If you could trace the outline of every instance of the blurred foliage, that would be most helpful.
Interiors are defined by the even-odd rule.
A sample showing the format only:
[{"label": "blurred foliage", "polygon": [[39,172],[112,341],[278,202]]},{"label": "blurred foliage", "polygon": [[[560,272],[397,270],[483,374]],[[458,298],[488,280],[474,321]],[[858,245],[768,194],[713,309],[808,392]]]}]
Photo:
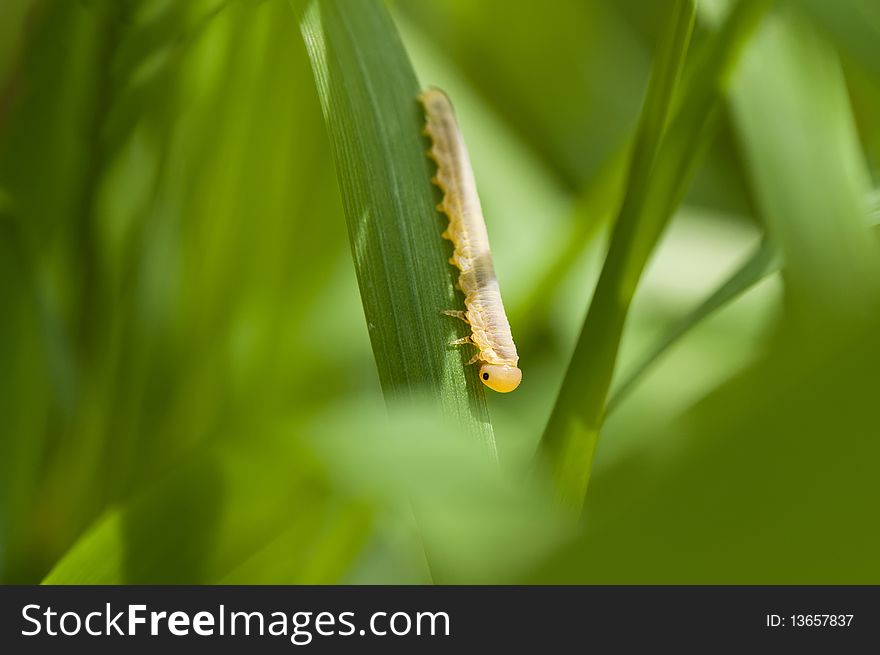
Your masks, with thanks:
[{"label": "blurred foliage", "polygon": [[[5,0],[0,15],[0,581],[72,583],[709,582],[880,582],[876,427],[878,245],[867,210],[880,181],[880,15],[869,0],[775,2],[731,65],[730,93],[720,95],[712,133],[678,127],[683,162],[705,153],[670,205],[667,231],[652,232],[608,381],[630,387],[602,426],[581,521],[561,512],[533,460],[589,306],[633,162],[635,137],[652,72],[664,58],[673,0],[558,0],[538,6],[463,0],[357,0],[353,3],[274,0]],[[451,92],[473,158],[500,278],[526,377],[514,395],[487,397],[499,458],[492,461],[459,421],[443,421],[419,400],[386,408],[367,324],[369,295],[346,242],[346,179],[338,185],[332,153],[355,142],[372,156],[349,170],[351,185],[393,197],[388,171],[414,171],[395,144],[415,142],[416,104],[404,124],[390,77],[376,76],[376,60],[400,67],[409,55],[420,86],[434,84]],[[333,6],[337,28],[356,15],[371,19],[338,31],[329,68],[350,94],[346,119],[371,121],[326,127],[302,32],[304,15]],[[733,2],[701,1],[685,60],[685,83],[715,89],[702,66]],[[728,294],[724,285],[765,238],[778,248],[780,274],[756,275]],[[435,262],[387,260],[396,271],[413,268],[396,293],[433,294],[415,281]],[[433,192],[404,172],[412,197]],[[458,328],[438,318],[431,340]],[[377,129],[385,131],[386,155],[376,155]],[[363,81],[371,79],[374,105],[364,103]],[[583,400],[576,385],[564,392],[573,404]],[[409,326],[413,315],[382,317]],[[460,366],[458,353],[433,356]],[[397,26],[404,48],[386,38]],[[448,293],[448,270],[435,294]]]},{"label": "blurred foliage", "polygon": [[688,0],[676,3],[658,57],[635,136],[626,185],[599,280],[559,394],[541,441],[542,454],[554,477],[558,494],[566,504],[578,507],[583,503],[624,327],[639,280],[658,241],[688,187],[705,150],[714,135],[719,110],[730,74],[746,41],[769,5],[765,0],[743,0],[734,7],[724,23],[685,73],[695,10]]}]

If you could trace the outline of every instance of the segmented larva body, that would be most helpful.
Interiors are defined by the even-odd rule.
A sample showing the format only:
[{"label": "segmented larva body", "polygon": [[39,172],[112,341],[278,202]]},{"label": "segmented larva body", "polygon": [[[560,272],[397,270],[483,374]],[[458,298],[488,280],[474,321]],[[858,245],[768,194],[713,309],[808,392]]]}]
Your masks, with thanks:
[{"label": "segmented larva body", "polygon": [[436,208],[448,216],[450,224],[442,236],[453,242],[454,250],[450,262],[460,269],[458,285],[464,294],[466,311],[451,311],[443,312],[464,319],[471,326],[471,336],[452,343],[473,343],[479,350],[470,363],[481,361],[480,378],[485,385],[498,392],[510,392],[518,386],[523,376],[518,365],[518,356],[504,308],[492,260],[487,232],[467,150],[448,97],[440,89],[431,88],[420,94],[419,100],[425,108],[426,122],[424,132],[433,142],[427,155],[437,163],[437,172],[432,181],[443,191],[443,198]]}]

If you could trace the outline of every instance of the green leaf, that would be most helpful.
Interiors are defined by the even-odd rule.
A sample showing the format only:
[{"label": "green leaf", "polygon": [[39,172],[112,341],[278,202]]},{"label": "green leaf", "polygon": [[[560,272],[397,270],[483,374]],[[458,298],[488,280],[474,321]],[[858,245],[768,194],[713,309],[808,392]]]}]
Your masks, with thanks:
[{"label": "green leaf", "polygon": [[[44,579],[43,584],[125,584],[166,583],[214,584],[222,582],[275,583],[338,583],[361,549],[370,532],[370,513],[365,507],[330,496],[317,462],[293,435],[282,431],[257,442],[226,443],[201,449],[173,474],[157,482],[125,504],[108,510],[93,524]],[[285,555],[277,556],[282,547]]]},{"label": "green leaf", "polygon": [[[689,312],[674,323],[640,359],[613,392],[606,406],[606,416],[614,411],[636,387],[643,377],[661,357],[694,328],[704,320],[751,288],[766,277],[780,271],[782,263],[778,250],[772,242],[765,238],[746,259],[730,276]],[[875,234],[880,220],[880,196],[872,194],[868,197],[871,208],[870,220]]]},{"label": "green leaf", "polygon": [[5,97],[9,92],[8,88],[10,72],[14,69],[26,36],[25,28],[29,12],[33,7],[33,2],[29,0],[8,0],[0,5],[0,99],[0,127],[2,127],[3,118],[8,101]]},{"label": "green leaf", "polygon": [[557,250],[541,270],[537,272],[528,291],[520,301],[512,306],[510,311],[511,323],[518,326],[517,343],[523,352],[531,351],[542,336],[541,329],[547,326],[553,303],[558,294],[560,281],[566,279],[587,249],[612,219],[620,203],[630,155],[629,143],[605,162],[593,180],[576,199],[563,247]]},{"label": "green leaf", "polygon": [[[335,488],[343,489],[354,499],[377,509],[380,517],[395,515],[408,518],[393,531],[419,547],[420,572],[415,566],[407,577],[375,573],[376,561],[358,571],[356,581],[368,583],[409,582],[445,584],[506,583],[514,581],[538,559],[555,550],[572,536],[572,520],[555,502],[550,485],[541,476],[524,476],[483,456],[482,445],[456,430],[453,424],[436,419],[422,403],[409,403],[390,414],[381,406],[372,410],[386,420],[370,420],[370,411],[333,416],[316,423],[313,441],[317,455],[325,462]],[[365,548],[363,559],[388,558],[374,549]],[[378,539],[388,536],[389,523],[376,526]]]},{"label": "green leaf", "polygon": [[[395,8],[432,40],[440,53],[505,124],[512,128],[539,161],[566,188],[578,194],[628,137],[635,124],[652,54],[631,27],[618,0],[544,2],[539,8],[503,0],[481,0],[473,2],[442,0],[418,0],[393,3]],[[639,3],[638,14],[653,16],[667,11],[670,1]]]},{"label": "green leaf", "polygon": [[[24,582],[39,579],[48,563],[39,559],[56,546],[56,536],[81,517],[79,500],[91,492],[88,484],[71,484],[53,507],[58,510],[57,519],[40,522],[48,528],[38,533],[23,528],[39,511],[34,502],[51,462],[76,440],[69,431],[54,444],[47,428],[47,417],[62,416],[65,429],[72,423],[71,416],[81,394],[69,326],[76,322],[64,300],[78,292],[86,265],[86,207],[93,189],[96,154],[99,149],[92,142],[98,123],[95,117],[107,44],[113,31],[107,3],[94,3],[90,10],[77,3],[5,4],[0,13],[1,31],[14,30],[15,13],[22,22],[18,37],[2,47],[11,58],[0,82],[0,196],[4,197],[0,227],[0,313],[9,318],[0,329],[0,413],[3,417],[0,464],[0,511],[5,525],[0,540],[0,574],[8,581]],[[78,468],[85,481],[93,478],[84,461],[91,449],[81,440],[63,461],[67,470]],[[68,54],[60,59],[47,53],[60,50]],[[68,245],[80,260],[67,256]]]},{"label": "green leaf", "polygon": [[494,440],[482,388],[473,370],[463,368],[471,353],[447,345],[454,338],[465,335],[464,327],[439,312],[463,306],[460,297],[455,295],[453,269],[449,264],[450,247],[441,237],[445,220],[434,208],[438,196],[430,181],[432,173],[425,151],[428,145],[420,133],[425,120],[416,99],[420,87],[391,20],[380,1],[346,2],[339,0],[316,0],[307,7],[301,26],[311,61],[337,169],[355,268],[379,377],[386,399],[424,394],[438,399],[444,415],[456,417],[459,425],[494,452]]},{"label": "green leaf", "polygon": [[[565,503],[579,508],[585,496],[595,445],[604,415],[605,403],[615,366],[617,353],[628,310],[642,271],[665,226],[683,196],[714,129],[725,83],[744,43],[766,8],[765,0],[745,0],[737,5],[721,30],[712,39],[681,91],[680,108],[664,133],[657,134],[667,122],[675,91],[653,91],[673,84],[680,78],[683,56],[672,54],[660,58],[670,70],[655,70],[651,89],[642,115],[625,196],[613,232],[608,253],[591,305],[541,444],[541,451],[553,474],[558,493]],[[679,9],[673,16],[664,48],[677,52],[687,52],[687,40],[681,23],[693,21],[693,6]]]},{"label": "green leaf", "polygon": [[[0,232],[0,313],[17,318],[0,326],[0,413],[4,418],[0,439],[0,511],[5,526],[0,537],[0,574],[4,581],[38,582],[110,505],[127,505],[130,495],[144,490],[224,428],[238,423],[237,438],[255,444],[262,428],[254,417],[307,416],[326,398],[362,383],[375,395],[375,380],[355,373],[371,364],[355,295],[344,291],[355,285],[345,265],[344,232],[318,103],[311,93],[312,71],[285,2],[111,2],[42,3],[16,73],[20,83],[0,145],[0,196],[5,196]],[[315,350],[315,316],[327,317],[320,336],[338,345],[331,352]],[[175,549],[161,551],[174,561]]]},{"label": "green leaf", "polygon": [[807,343],[784,324],[760,357],[668,425],[648,418],[640,427],[649,437],[643,448],[596,472],[584,510],[589,518],[581,540],[533,579],[542,583],[587,584],[871,584],[880,583],[880,524],[876,519],[876,499],[880,494],[876,463],[880,457],[880,440],[876,439],[878,415],[876,380],[880,357],[876,336],[880,327],[875,317],[872,323],[845,339],[833,331],[822,342]]},{"label": "green leaf", "polygon": [[776,249],[769,241],[763,240],[737,270],[693,309],[671,326],[665,334],[661,336],[653,346],[643,354],[638,362],[612,393],[606,405],[606,416],[615,410],[637,385],[647,371],[673,346],[693,328],[722,307],[749,289],[765,277],[780,270],[780,263]]},{"label": "green leaf", "polygon": [[880,5],[874,0],[836,0],[832,2],[825,0],[802,0],[794,5],[814,18],[817,26],[821,26],[842,50],[858,61],[875,76],[880,76]]},{"label": "green leaf", "polygon": [[855,129],[844,77],[834,50],[802,15],[789,5],[781,5],[762,28],[732,87],[732,104],[760,213],[783,256],[790,309],[798,316],[824,321],[838,319],[845,323],[876,306],[880,281],[880,259],[876,242],[869,237],[869,203],[870,179]]}]

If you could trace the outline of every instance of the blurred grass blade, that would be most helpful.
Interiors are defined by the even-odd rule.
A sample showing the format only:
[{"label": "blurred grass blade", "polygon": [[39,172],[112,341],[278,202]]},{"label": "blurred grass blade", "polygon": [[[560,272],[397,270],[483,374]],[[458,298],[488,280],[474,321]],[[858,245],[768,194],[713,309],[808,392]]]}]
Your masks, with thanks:
[{"label": "blurred grass blade", "polygon": [[[553,474],[559,495],[566,504],[580,508],[585,495],[595,446],[613,373],[620,340],[628,309],[643,269],[666,224],[686,191],[700,157],[712,136],[724,87],[741,49],[769,2],[762,0],[745,0],[736,5],[724,26],[711,40],[681,93],[680,107],[662,137],[639,134],[637,141],[657,144],[655,152],[636,146],[625,196],[612,236],[608,254],[585,322],[541,443],[541,451]],[[668,116],[670,108],[645,105],[639,131],[662,126],[667,120],[645,114]],[[687,50],[687,45],[673,40],[685,32],[676,23],[693,19],[687,12],[677,11],[664,48]],[[655,70],[654,79],[676,81],[681,73]],[[668,65],[682,65],[682,59],[673,55],[660,58]],[[656,94],[672,104],[674,93]]]},{"label": "blurred grass blade", "polygon": [[[213,584],[245,580],[252,584],[339,583],[371,532],[369,509],[329,495],[321,468],[293,434],[281,431],[257,442],[226,443],[196,450],[188,462],[129,501],[105,512],[58,562],[42,582],[46,584],[125,584],[170,583]],[[326,554],[319,570],[308,558],[317,559],[322,551]],[[284,557],[270,556],[283,547]]]},{"label": "blurred grass blade", "polygon": [[[771,241],[764,239],[736,271],[693,309],[673,325],[669,329],[641,358],[631,371],[612,393],[606,407],[606,416],[615,410],[636,387],[646,372],[651,369],[664,353],[668,351],[696,326],[728,303],[734,300],[766,277],[780,271],[782,264],[777,248]],[[875,234],[880,220],[880,194],[871,194],[868,201],[871,206],[870,222]]]},{"label": "blurred grass blade", "polygon": [[693,328],[709,316],[769,275],[779,270],[781,262],[777,256],[777,249],[769,241],[763,240],[735,272],[692,310],[673,325],[669,329],[642,357],[632,370],[612,393],[606,407],[606,415],[610,414],[636,387],[644,375],[657,361],[666,352]]},{"label": "blurred grass blade", "polygon": [[677,0],[670,15],[669,27],[656,59],[655,67],[650,80],[643,109],[639,119],[633,151],[631,157],[627,192],[624,202],[633,200],[644,189],[674,107],[676,93],[682,76],[696,16],[696,5],[690,0]]},{"label": "blurred grass blade", "polygon": [[[387,413],[381,406],[320,421],[313,436],[317,456],[325,462],[334,488],[344,489],[347,496],[377,509],[379,517],[387,517],[389,513],[405,518],[400,528],[414,535],[413,551],[419,550],[420,572],[413,570],[408,582],[444,584],[494,582],[512,582],[541,553],[551,553],[571,536],[571,518],[559,510],[545,479],[505,475],[505,469],[482,455],[482,445],[457,431],[453,425],[430,415],[430,409],[417,401]],[[369,573],[357,582],[388,584],[389,580]],[[375,525],[378,539],[391,525]],[[372,548],[366,547],[361,558],[370,558]],[[368,418],[373,411],[380,415],[377,420]]]},{"label": "blurred grass blade", "polygon": [[14,78],[13,72],[18,64],[26,38],[28,13],[32,8],[32,0],[7,0],[0,4],[0,130],[3,127],[13,92]]},{"label": "blurred grass blade", "polygon": [[877,308],[880,261],[876,242],[869,237],[868,202],[870,179],[855,129],[845,81],[835,52],[803,17],[791,6],[781,4],[760,32],[733,85],[732,103],[757,201],[771,235],[780,248],[784,260],[789,307],[808,322],[840,319],[844,324]]},{"label": "blurred grass blade", "polygon": [[565,278],[595,236],[619,208],[625,184],[629,177],[629,187],[643,184],[673,109],[675,93],[683,71],[685,59],[696,16],[695,5],[689,1],[676,1],[670,21],[671,28],[658,55],[654,74],[649,83],[640,120],[631,143],[627,143],[610,156],[578,198],[574,210],[572,233],[566,241],[566,245],[541,275],[524,300],[513,308],[514,324],[525,326],[519,337],[522,350],[527,350],[534,339],[539,337],[535,327],[544,323],[560,280]]},{"label": "blurred grass blade", "polygon": [[880,76],[880,4],[875,0],[836,0],[832,2],[825,0],[802,0],[797,6],[815,19],[817,25],[821,25],[840,48],[862,64],[870,72],[875,76]]},{"label": "blurred grass blade", "polygon": [[302,21],[302,32],[309,53],[333,151],[363,305],[380,380],[386,398],[424,393],[439,399],[445,412],[494,452],[494,439],[481,386],[471,370],[465,371],[463,364],[471,354],[448,346],[449,340],[465,334],[464,326],[441,316],[440,311],[462,305],[453,288],[453,270],[447,261],[451,249],[440,237],[444,220],[434,208],[436,201],[422,130],[424,118],[415,100],[420,88],[394,26],[381,1],[316,0],[309,5]]},{"label": "blurred grass blade", "polygon": [[631,151],[631,143],[626,143],[605,162],[594,178],[577,198],[572,213],[569,235],[547,266],[535,276],[535,280],[527,293],[510,310],[511,324],[519,326],[517,332],[517,344],[522,352],[527,352],[535,348],[536,342],[542,338],[542,328],[546,327],[553,303],[557,297],[560,281],[567,278],[584,253],[612,220],[619,206],[627,173],[627,167]]}]

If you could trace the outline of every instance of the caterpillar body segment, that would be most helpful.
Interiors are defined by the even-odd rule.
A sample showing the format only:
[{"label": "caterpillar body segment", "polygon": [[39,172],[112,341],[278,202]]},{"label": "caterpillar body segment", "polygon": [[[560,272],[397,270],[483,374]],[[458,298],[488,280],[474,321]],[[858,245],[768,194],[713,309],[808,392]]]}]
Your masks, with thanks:
[{"label": "caterpillar body segment", "polygon": [[441,235],[453,243],[453,254],[449,261],[461,271],[456,286],[464,293],[466,311],[449,310],[442,313],[464,319],[471,326],[471,336],[457,340],[453,344],[473,343],[479,349],[471,362],[482,362],[478,376],[485,385],[498,392],[512,392],[520,383],[523,375],[518,367],[518,356],[504,308],[492,260],[487,231],[467,150],[448,97],[439,89],[431,88],[418,95],[426,115],[426,124],[423,133],[431,139],[432,145],[427,154],[437,165],[437,172],[431,181],[443,191],[443,198],[436,208],[449,217],[449,226]]}]

